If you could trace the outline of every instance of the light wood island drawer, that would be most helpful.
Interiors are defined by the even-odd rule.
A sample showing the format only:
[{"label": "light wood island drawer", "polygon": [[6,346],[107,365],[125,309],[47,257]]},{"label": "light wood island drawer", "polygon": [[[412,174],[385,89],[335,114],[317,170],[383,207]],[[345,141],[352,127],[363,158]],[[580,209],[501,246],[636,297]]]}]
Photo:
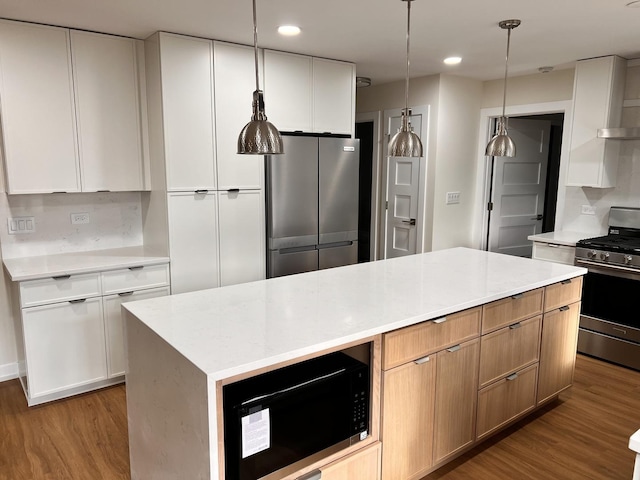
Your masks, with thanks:
[{"label": "light wood island drawer", "polygon": [[169,285],[169,269],[168,264],[161,264],[159,265],[153,265],[139,266],[103,272],[101,272],[103,293],[105,295],[130,291],[148,288],[155,288]]},{"label": "light wood island drawer", "polygon": [[544,305],[544,311],[548,312],[557,308],[565,306],[576,302],[581,299],[583,277],[577,277],[575,278],[566,280],[546,287]]},{"label": "light wood island drawer", "polygon": [[480,369],[479,380],[480,387],[483,387],[534,362],[539,361],[540,341],[540,335],[542,320],[542,315],[519,322],[481,337]]},{"label": "light wood island drawer", "polygon": [[481,439],[521,415],[534,408],[536,401],[536,389],[538,373],[538,364],[536,363],[479,391],[478,397],[477,428],[476,438]]},{"label": "light wood island drawer", "polygon": [[542,313],[543,298],[544,288],[540,288],[483,305],[482,335],[503,327]]},{"label": "light wood island drawer", "polygon": [[386,370],[419,358],[442,349],[465,341],[477,337],[480,331],[481,316],[482,312],[481,307],[467,310],[390,332],[383,336],[383,369]]},{"label": "light wood island drawer", "polygon": [[100,278],[98,273],[91,274],[65,275],[41,279],[25,281],[20,282],[19,286],[20,294],[20,304],[22,308],[59,302],[93,297],[101,295]]}]

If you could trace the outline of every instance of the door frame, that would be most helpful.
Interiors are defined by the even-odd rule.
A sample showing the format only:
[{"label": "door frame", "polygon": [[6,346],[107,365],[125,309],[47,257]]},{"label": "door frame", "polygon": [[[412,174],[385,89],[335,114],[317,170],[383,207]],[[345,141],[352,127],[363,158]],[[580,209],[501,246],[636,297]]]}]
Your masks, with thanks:
[{"label": "door frame", "polygon": [[380,255],[380,239],[381,225],[384,220],[381,209],[383,205],[382,194],[382,173],[381,150],[381,139],[383,135],[382,112],[379,111],[375,112],[370,112],[356,113],[355,119],[355,123],[360,123],[373,122],[373,156],[372,161],[371,210],[370,235],[371,235],[370,250],[370,257],[371,261],[378,260],[384,257]]},{"label": "door frame", "polygon": [[[432,228],[426,220],[427,206],[427,170],[429,163],[429,143],[430,105],[420,105],[408,108],[413,114],[422,116],[419,135],[423,145],[423,155],[420,159],[420,166],[418,192],[418,211],[416,221],[416,253],[424,253],[427,242],[426,236],[427,228]],[[386,134],[386,128],[391,117],[399,117],[402,113],[402,108],[384,110],[384,120],[381,127],[383,140],[381,145],[382,171],[382,184],[381,207],[382,221],[381,226],[383,230],[380,235],[380,252],[381,258],[386,258],[387,218],[386,204],[388,191],[388,181],[387,176],[388,168],[387,153],[390,135]],[[429,250],[431,245],[431,238],[428,242]]]},{"label": "door frame", "polygon": [[[478,140],[478,157],[476,165],[476,209],[474,231],[474,243],[482,250],[487,250],[488,214],[487,205],[490,200],[491,182],[491,162],[487,161],[488,157],[484,154],[486,145],[492,136],[492,121],[502,114],[502,107],[482,108],[480,114],[480,122]],[[564,117],[558,188],[556,203],[556,216],[554,224],[554,230],[560,230],[563,220],[566,191],[566,182],[569,160],[573,104],[572,100],[523,105],[508,106],[505,113],[510,117],[563,113]]]}]

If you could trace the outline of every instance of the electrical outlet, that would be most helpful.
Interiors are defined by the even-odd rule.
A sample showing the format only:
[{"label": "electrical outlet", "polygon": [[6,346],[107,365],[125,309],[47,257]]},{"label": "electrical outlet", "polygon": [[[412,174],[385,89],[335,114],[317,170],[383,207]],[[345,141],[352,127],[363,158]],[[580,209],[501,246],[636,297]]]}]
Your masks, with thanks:
[{"label": "electrical outlet", "polygon": [[581,214],[586,215],[595,215],[596,213],[596,207],[594,206],[586,205],[582,205],[581,210]]},{"label": "electrical outlet", "polygon": [[460,192],[447,192],[446,197],[446,204],[459,204],[460,202]]},{"label": "electrical outlet", "polygon": [[13,235],[20,234],[35,233],[35,222],[34,217],[14,217],[12,218],[7,218],[8,228],[8,234]]},{"label": "electrical outlet", "polygon": [[90,217],[89,213],[83,212],[85,213],[72,213],[71,216],[71,224],[77,225],[78,224],[86,224],[90,223]]}]

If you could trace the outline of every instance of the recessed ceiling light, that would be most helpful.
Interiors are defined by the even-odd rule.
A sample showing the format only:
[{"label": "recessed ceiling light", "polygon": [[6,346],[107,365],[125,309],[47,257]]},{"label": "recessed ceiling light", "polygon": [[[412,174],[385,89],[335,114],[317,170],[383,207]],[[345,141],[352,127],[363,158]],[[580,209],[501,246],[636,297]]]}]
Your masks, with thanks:
[{"label": "recessed ceiling light", "polygon": [[299,27],[292,25],[284,25],[278,27],[278,33],[285,36],[294,36],[300,34],[301,31]]},{"label": "recessed ceiling light", "polygon": [[448,65],[456,65],[460,63],[461,63],[462,59],[461,57],[457,57],[453,56],[455,57],[449,57],[445,59],[444,58],[444,63]]},{"label": "recessed ceiling light", "polygon": [[634,0],[636,1],[632,1],[626,4],[627,7],[634,8],[640,8],[640,0]]}]

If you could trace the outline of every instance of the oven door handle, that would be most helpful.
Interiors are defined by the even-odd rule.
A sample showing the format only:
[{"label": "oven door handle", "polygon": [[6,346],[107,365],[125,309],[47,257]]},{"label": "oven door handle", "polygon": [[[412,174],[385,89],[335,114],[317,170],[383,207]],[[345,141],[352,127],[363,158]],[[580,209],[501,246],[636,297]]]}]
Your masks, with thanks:
[{"label": "oven door handle", "polygon": [[576,259],[574,263],[578,266],[583,266],[587,268],[589,272],[629,279],[634,280],[640,280],[640,271],[631,268],[608,264],[604,266],[600,264],[580,259]]}]

